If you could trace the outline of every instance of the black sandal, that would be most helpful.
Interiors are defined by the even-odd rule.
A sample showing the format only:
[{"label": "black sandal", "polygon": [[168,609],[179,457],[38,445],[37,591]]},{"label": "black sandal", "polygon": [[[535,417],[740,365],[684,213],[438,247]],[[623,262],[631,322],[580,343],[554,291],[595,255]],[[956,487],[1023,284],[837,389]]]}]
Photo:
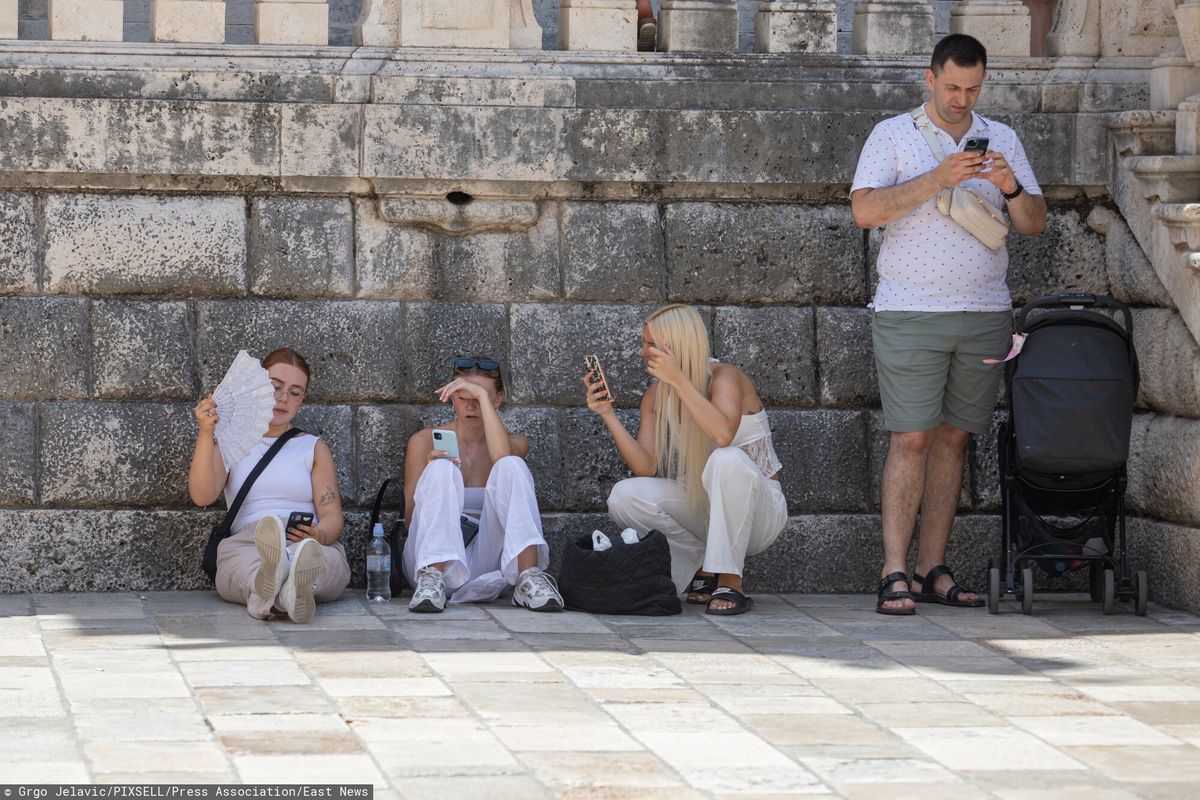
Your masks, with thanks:
[{"label": "black sandal", "polygon": [[[711,597],[712,592],[717,588],[717,577],[715,574],[711,575],[702,575],[697,573],[693,578],[686,591],[688,596],[686,600],[687,604],[700,605],[707,605]],[[705,595],[704,599],[692,599],[692,594]]]},{"label": "black sandal", "polygon": [[[930,569],[925,576],[918,575],[914,572],[911,579],[922,583],[922,591],[913,593],[917,602],[930,602],[955,607],[962,607],[967,608],[984,606],[985,600],[977,596],[974,601],[958,600],[962,595],[973,593],[959,585],[948,567],[943,564]],[[943,575],[950,575],[953,584],[944,596],[937,593],[935,589],[931,591],[926,591],[926,587],[934,587],[938,578]]]},{"label": "black sandal", "polygon": [[[754,602],[752,598],[748,597],[740,591],[731,587],[716,587],[711,594],[705,614],[714,615],[736,615],[744,613],[752,609]],[[733,607],[723,608],[713,608],[712,603],[715,599],[733,603]]]},{"label": "black sandal", "polygon": [[[883,578],[878,588],[876,612],[883,615],[904,616],[916,614],[915,606],[916,598],[909,590],[894,590],[890,588],[893,583],[903,581],[908,584],[908,576],[902,572],[893,572]],[[883,604],[889,601],[903,600],[908,599],[914,601],[914,607],[885,608]]]}]

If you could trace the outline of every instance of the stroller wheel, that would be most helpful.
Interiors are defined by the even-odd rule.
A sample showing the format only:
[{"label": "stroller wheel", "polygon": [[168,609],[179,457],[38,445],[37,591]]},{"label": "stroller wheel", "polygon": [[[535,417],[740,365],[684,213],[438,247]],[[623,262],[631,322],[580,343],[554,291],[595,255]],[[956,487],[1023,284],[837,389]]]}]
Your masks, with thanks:
[{"label": "stroller wheel", "polygon": [[988,570],[987,595],[987,606],[990,614],[997,614],[999,610],[1000,590],[1000,571],[998,567],[994,566],[990,566]]},{"label": "stroller wheel", "polygon": [[1033,569],[1029,566],[1024,566],[1021,571],[1022,588],[1021,601],[1021,609],[1022,613],[1027,615],[1032,613],[1034,595],[1033,582]]},{"label": "stroller wheel", "polygon": [[1115,574],[1113,570],[1109,569],[1105,569],[1103,575],[1103,584],[1102,607],[1103,612],[1106,616],[1112,614],[1115,606]]},{"label": "stroller wheel", "polygon": [[1145,616],[1148,608],[1148,577],[1146,571],[1142,570],[1139,570],[1135,573],[1134,580],[1135,603],[1134,608],[1136,616]]},{"label": "stroller wheel", "polygon": [[1104,562],[1099,560],[1093,560],[1089,562],[1089,590],[1092,602],[1100,602],[1103,597],[1103,574]]}]

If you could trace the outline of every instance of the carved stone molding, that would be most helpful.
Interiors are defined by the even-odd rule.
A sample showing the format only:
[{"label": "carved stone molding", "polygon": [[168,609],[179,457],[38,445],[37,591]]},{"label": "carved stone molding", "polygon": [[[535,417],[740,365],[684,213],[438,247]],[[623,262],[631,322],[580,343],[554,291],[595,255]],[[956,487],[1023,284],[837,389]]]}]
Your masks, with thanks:
[{"label": "carved stone molding", "polygon": [[462,192],[452,192],[443,197],[381,196],[378,203],[381,218],[395,224],[426,228],[448,235],[461,236],[489,232],[524,232],[536,225],[539,215],[538,204],[532,200],[510,199],[476,199]]}]

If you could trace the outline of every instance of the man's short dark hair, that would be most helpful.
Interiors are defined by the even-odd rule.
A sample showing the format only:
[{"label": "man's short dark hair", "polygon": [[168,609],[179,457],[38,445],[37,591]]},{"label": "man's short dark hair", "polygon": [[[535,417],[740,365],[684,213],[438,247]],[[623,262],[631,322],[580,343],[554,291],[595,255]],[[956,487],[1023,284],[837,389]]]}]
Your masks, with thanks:
[{"label": "man's short dark hair", "polygon": [[940,73],[947,60],[953,60],[959,67],[973,67],[980,64],[986,69],[987,63],[987,54],[984,45],[973,37],[965,34],[950,34],[941,39],[934,48],[931,60],[930,69],[936,74]]}]

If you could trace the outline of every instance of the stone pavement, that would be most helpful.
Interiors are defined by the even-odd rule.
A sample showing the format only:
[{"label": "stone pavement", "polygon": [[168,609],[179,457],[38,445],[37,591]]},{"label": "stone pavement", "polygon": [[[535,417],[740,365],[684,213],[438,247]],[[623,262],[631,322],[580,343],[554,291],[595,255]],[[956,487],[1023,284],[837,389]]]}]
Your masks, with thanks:
[{"label": "stone pavement", "polygon": [[0,599],[0,782],[374,782],[377,798],[610,798],[777,797],[818,794],[856,798],[1184,798],[1200,796],[1200,618],[1155,606],[1145,619],[1123,610],[1110,618],[1077,597],[1039,598],[1034,616],[921,607],[922,615],[904,620],[878,617],[868,596],[762,595],[752,615],[712,619],[690,607],[681,618],[628,618],[535,614],[503,604],[453,608],[441,616],[411,615],[401,601],[370,609],[358,593],[320,611],[313,625],[257,622],[209,593],[3,595]]}]

